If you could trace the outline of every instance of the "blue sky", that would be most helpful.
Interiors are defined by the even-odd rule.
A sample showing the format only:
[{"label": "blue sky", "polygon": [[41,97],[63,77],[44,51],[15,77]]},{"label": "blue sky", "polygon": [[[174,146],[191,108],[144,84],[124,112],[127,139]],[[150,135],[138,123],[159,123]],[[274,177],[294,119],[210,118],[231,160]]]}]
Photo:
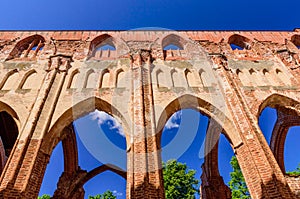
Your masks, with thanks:
[{"label": "blue sky", "polygon": [[[146,27],[155,27],[179,30],[286,30],[291,31],[295,28],[300,27],[300,14],[299,10],[300,0],[270,1],[253,0],[249,1],[231,0],[224,1],[220,0],[171,0],[149,0],[145,1],[137,0],[128,1],[124,0],[116,0],[104,1],[96,0],[50,1],[30,0],[26,1],[6,0],[0,2],[0,30],[127,30]],[[179,157],[179,161],[186,162],[189,167],[197,170],[197,177],[200,176],[200,167],[203,161],[199,156],[199,148],[204,139],[204,130],[209,119],[192,110],[185,110],[185,118],[201,118],[193,127],[193,132],[188,126],[178,115],[169,121],[170,128],[166,128],[163,134],[163,145],[166,146],[174,141],[177,135],[181,135],[182,131],[176,133],[178,128],[190,133],[195,137],[190,146],[183,155]],[[120,157],[124,156],[125,140],[119,132],[119,128],[112,128],[117,125],[110,120],[100,121],[89,115],[77,121],[76,127],[78,131],[83,130],[97,137],[100,128],[103,135],[116,146],[115,153],[119,153]],[[108,189],[112,190],[118,195],[118,199],[125,198],[125,180],[111,172],[105,172],[88,182],[84,187],[89,194],[94,195]],[[53,194],[58,179],[63,169],[63,160],[61,143],[54,150],[47,170],[41,190],[41,194],[46,193]],[[299,134],[296,127],[291,129],[288,135],[285,159],[287,170],[293,170],[300,161],[295,155],[299,148],[295,140],[299,140]],[[220,173],[228,183],[230,168],[229,161],[232,154],[232,150],[225,138],[221,136],[219,152]],[[87,140],[77,138],[79,150],[79,162],[82,169],[90,170],[101,164],[84,145],[82,141]],[[266,109],[262,115],[260,125],[268,141],[272,127],[276,118],[275,109]],[[108,143],[99,143],[99,152],[103,146]],[[163,158],[171,155],[163,152]],[[181,123],[180,127],[175,125]],[[110,158],[106,159],[101,161],[106,161]]]},{"label": "blue sky", "polygon": [[269,0],[264,1],[260,0],[243,1],[237,0],[184,0],[186,1],[178,0],[134,0],[130,1],[126,0],[112,0],[108,1],[94,0],[80,0],[66,1],[54,0],[50,1],[30,0],[26,1],[16,0],[5,0],[0,3],[1,10],[0,15],[0,29],[5,30],[17,30],[22,29],[29,30],[55,30],[59,29],[68,30],[113,30],[117,29],[121,30],[125,30],[144,27],[161,27],[171,29],[180,30],[184,29],[189,30],[230,30],[234,29],[245,30],[292,30],[299,25],[300,14],[298,9],[300,4],[298,0],[273,1]]}]

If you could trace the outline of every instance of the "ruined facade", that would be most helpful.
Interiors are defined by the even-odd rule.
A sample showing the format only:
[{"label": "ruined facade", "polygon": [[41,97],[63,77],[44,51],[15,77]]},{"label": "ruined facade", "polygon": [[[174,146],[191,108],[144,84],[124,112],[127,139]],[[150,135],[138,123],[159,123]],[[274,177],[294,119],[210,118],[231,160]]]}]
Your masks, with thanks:
[{"label": "ruined facade", "polygon": [[[300,124],[300,56],[300,31],[296,30],[288,32],[277,32],[179,31],[90,31],[0,32],[0,145],[0,168],[2,173],[0,181],[0,198],[36,198],[38,194],[49,159],[55,146],[62,140],[64,155],[64,172],[60,178],[53,198],[84,198],[83,184],[98,174],[109,169],[127,179],[127,198],[164,198],[164,193],[161,169],[161,145],[160,140],[163,128],[168,118],[176,111],[187,108],[195,109],[210,118],[206,136],[205,161],[203,165],[201,192],[203,198],[212,199],[231,198],[231,194],[219,173],[218,164],[218,140],[221,132],[225,135],[232,147],[240,165],[252,198],[300,198],[300,178],[286,175],[284,168],[284,144],[289,127]],[[126,135],[127,149],[127,171],[123,171],[112,165],[103,165],[89,172],[81,170],[78,164],[76,140],[72,122],[96,109],[107,112],[120,121]],[[258,125],[258,117],[265,107],[277,108],[278,118],[273,131],[270,146],[266,141]],[[169,49],[170,44],[178,49]],[[234,51],[231,46],[239,46]]]}]

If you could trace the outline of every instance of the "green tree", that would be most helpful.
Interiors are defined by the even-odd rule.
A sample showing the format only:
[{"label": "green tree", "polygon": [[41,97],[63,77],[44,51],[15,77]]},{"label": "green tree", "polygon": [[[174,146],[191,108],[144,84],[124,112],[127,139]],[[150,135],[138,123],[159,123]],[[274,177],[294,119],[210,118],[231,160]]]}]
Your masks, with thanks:
[{"label": "green tree", "polygon": [[251,199],[250,194],[245,182],[245,180],[242,173],[236,157],[237,156],[233,156],[231,159],[230,163],[233,169],[233,172],[230,173],[231,178],[229,182],[229,186],[232,192],[232,199]]},{"label": "green tree", "polygon": [[98,194],[95,196],[89,196],[89,199],[116,199],[116,196],[114,195],[113,194],[110,190],[105,191],[103,194]]},{"label": "green tree", "polygon": [[188,169],[186,165],[175,160],[170,160],[166,162],[168,163],[163,163],[163,174],[165,193],[166,199],[193,199],[195,198],[195,194],[198,193],[199,195],[199,181],[195,178],[195,174],[196,172],[197,171]]},{"label": "green tree", "polygon": [[51,198],[50,195],[46,194],[43,195],[38,197],[38,199],[50,199]]},{"label": "green tree", "polygon": [[300,163],[297,168],[295,169],[297,170],[285,172],[288,174],[294,176],[299,176],[300,174]]}]

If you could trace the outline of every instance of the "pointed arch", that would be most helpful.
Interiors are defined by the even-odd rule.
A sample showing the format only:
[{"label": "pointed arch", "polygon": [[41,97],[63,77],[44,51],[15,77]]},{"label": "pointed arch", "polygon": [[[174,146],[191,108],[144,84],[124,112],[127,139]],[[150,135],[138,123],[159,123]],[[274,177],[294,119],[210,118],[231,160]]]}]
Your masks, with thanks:
[{"label": "pointed arch", "polygon": [[104,69],[101,73],[100,83],[99,88],[110,88],[110,71],[108,69]]},{"label": "pointed arch", "polygon": [[30,58],[34,58],[38,53],[44,46],[45,45],[45,41],[44,37],[41,36],[36,34],[25,38],[18,42],[10,53],[8,57],[7,56],[6,61],[13,59],[20,58],[24,58],[31,56]]},{"label": "pointed arch", "polygon": [[195,78],[195,74],[189,69],[185,69],[184,73],[185,73],[186,82],[189,88],[190,87],[197,87],[198,85],[197,79]]},{"label": "pointed arch", "polygon": [[29,79],[30,77],[33,78],[32,76],[33,76],[38,73],[36,71],[35,69],[32,69],[30,70],[24,74],[24,75],[18,87],[18,89],[31,89],[33,85],[34,85],[32,81],[30,83],[30,79]]},{"label": "pointed arch", "polygon": [[80,74],[79,69],[75,69],[71,74],[67,85],[67,89],[74,88],[76,88],[76,83],[78,78],[79,72]]},{"label": "pointed arch", "polygon": [[14,75],[19,72],[18,71],[17,69],[12,69],[14,70],[11,70],[5,75],[0,84],[0,90],[9,90],[13,87],[12,83],[13,84],[16,82],[14,81],[15,80],[9,81],[13,75]]},{"label": "pointed arch", "polygon": [[171,73],[172,87],[176,87],[178,85],[174,83],[177,81],[179,81],[178,77],[178,73],[176,69],[173,68],[170,72]]},{"label": "pointed arch", "polygon": [[[104,100],[98,97],[91,97],[77,103],[71,107],[70,107],[55,121],[53,125],[49,131],[45,136],[43,140],[42,146],[42,150],[48,154],[50,154],[53,149],[58,143],[62,139],[63,133],[64,128],[70,125],[74,121],[79,118],[93,111],[97,110],[105,112],[118,120],[120,124],[121,124],[125,134],[126,142],[130,141],[128,136],[129,129],[129,125],[127,121],[123,115],[111,104]],[[131,146],[128,142],[126,146]]]},{"label": "pointed arch", "polygon": [[164,50],[165,48],[166,47],[170,45],[173,45],[177,47],[179,50],[183,50],[184,48],[184,46],[187,42],[181,37],[175,34],[171,34],[169,35],[168,35],[162,39],[162,43],[161,45]]},{"label": "pointed arch", "polygon": [[20,127],[20,123],[19,118],[16,112],[7,104],[0,101],[0,127],[1,125],[0,132],[0,174],[4,169],[4,167],[9,157],[13,152],[15,143],[19,135]]},{"label": "pointed arch", "polygon": [[83,88],[95,88],[96,82],[96,75],[94,70],[93,69],[89,69],[86,73],[85,79],[84,83]]},{"label": "pointed arch", "polygon": [[125,71],[121,68],[116,71],[116,76],[115,87],[120,88],[125,88],[126,86]]},{"label": "pointed arch", "polygon": [[[163,71],[160,69],[159,68],[156,72],[156,76],[157,88],[162,88],[166,86],[164,83],[163,78],[164,80],[163,75]],[[172,80],[173,82],[173,79]]]},{"label": "pointed arch", "polygon": [[258,115],[259,116],[263,110],[267,107],[275,108],[277,111],[277,119],[271,135],[270,147],[279,166],[283,173],[285,173],[284,156],[284,149],[286,137],[288,133],[289,128],[293,126],[300,126],[300,110],[295,108],[299,106],[299,102],[295,100],[285,96],[277,94],[272,94],[264,100],[261,104],[259,108]]},{"label": "pointed arch", "polygon": [[300,35],[293,35],[291,38],[292,43],[299,49],[300,47]]},{"label": "pointed arch", "polygon": [[228,39],[228,44],[230,44],[233,50],[235,50],[233,45],[238,46],[236,47],[240,47],[236,49],[243,49],[250,50],[251,48],[251,40],[241,35],[235,34],[231,36]]},{"label": "pointed arch", "polygon": [[116,42],[114,38],[110,35],[108,34],[105,34],[98,36],[92,40],[89,47],[88,58],[89,59],[93,57],[96,58],[107,57],[111,57],[111,51],[116,51],[117,49],[115,44]]},{"label": "pointed arch", "polygon": [[157,134],[159,142],[160,142],[162,130],[165,124],[172,115],[176,112],[183,109],[193,109],[209,117],[209,118],[213,118],[216,122],[222,126],[224,134],[228,139],[230,143],[234,146],[240,145],[242,142],[240,135],[235,131],[233,131],[234,127],[230,119],[225,116],[224,113],[212,104],[196,96],[190,95],[191,94],[187,94],[180,96],[173,100],[167,105],[164,108],[162,114],[157,118],[159,118],[157,124]]}]

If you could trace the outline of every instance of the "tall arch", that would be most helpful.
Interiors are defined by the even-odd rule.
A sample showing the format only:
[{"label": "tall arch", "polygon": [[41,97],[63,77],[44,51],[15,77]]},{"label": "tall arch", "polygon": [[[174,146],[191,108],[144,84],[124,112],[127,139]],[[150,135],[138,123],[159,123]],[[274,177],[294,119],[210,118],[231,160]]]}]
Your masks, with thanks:
[{"label": "tall arch", "polygon": [[242,141],[240,136],[237,132],[233,131],[234,127],[232,121],[231,123],[230,119],[225,116],[224,113],[212,104],[196,96],[188,94],[185,94],[180,96],[173,100],[167,105],[164,107],[164,111],[159,117],[157,124],[157,135],[160,141],[161,134],[163,128],[168,119],[176,112],[183,109],[193,109],[213,119],[220,124],[222,124],[222,126],[224,130],[225,135],[226,135],[230,142],[234,146],[240,145]]},{"label": "tall arch", "polygon": [[198,97],[187,94],[179,97],[172,101],[165,107],[164,112],[160,117],[158,123],[158,130],[157,134],[159,142],[161,144],[162,127],[168,119],[176,112],[183,109],[193,109],[209,117],[210,121],[206,133],[205,143],[204,147],[205,161],[202,167],[203,172],[201,178],[203,183],[201,188],[202,192],[204,198],[231,198],[231,193],[229,189],[225,184],[222,178],[219,173],[218,162],[218,144],[220,133],[222,132],[231,144],[233,147],[241,144],[241,140],[238,134],[231,128],[233,127],[230,120],[218,109],[208,102]]},{"label": "tall arch", "polygon": [[1,161],[0,162],[0,173],[5,172],[4,169],[6,163],[11,154],[13,154],[14,146],[16,141],[19,134],[19,118],[14,110],[8,105],[7,104],[0,101],[0,157]]},{"label": "tall arch", "polygon": [[[77,119],[97,109],[111,115],[120,121],[122,121],[122,126],[126,135],[125,134],[125,138],[128,138],[129,127],[125,119],[117,109],[107,102],[99,98],[95,97],[91,97],[82,101],[67,109],[56,121],[47,134],[46,133],[41,144],[40,152],[45,155],[50,156],[53,150],[58,143],[62,140],[65,164],[64,168],[64,172],[61,177],[60,182],[64,184],[57,188],[61,189],[65,186],[64,182],[68,181],[68,185],[73,186],[66,188],[76,191],[74,188],[74,182],[69,182],[72,178],[73,180],[77,179],[82,178],[76,185],[78,188],[94,176],[104,171],[109,170],[113,171],[122,176],[126,174],[115,170],[119,169],[116,166],[108,168],[110,165],[103,166],[91,171],[92,172],[87,173],[78,167],[78,162],[76,140],[72,125],[72,122]],[[38,165],[43,169],[40,178],[43,177],[42,173],[44,173],[46,169],[47,162],[45,162],[46,165]],[[41,178],[37,181],[41,183]],[[127,143],[130,139],[126,139]],[[38,188],[41,184],[37,184]]]},{"label": "tall arch", "polygon": [[128,135],[129,129],[129,125],[127,121],[124,117],[114,106],[102,99],[97,97],[91,97],[82,101],[67,109],[57,120],[53,125],[49,131],[45,136],[42,143],[41,150],[48,154],[50,154],[52,150],[57,144],[63,136],[63,132],[64,128],[68,126],[75,120],[95,110],[103,111],[115,118],[119,121],[121,121],[125,134],[127,145],[129,147],[129,139]]},{"label": "tall arch", "polygon": [[279,166],[283,173],[285,173],[284,158],[284,148],[286,137],[288,133],[289,128],[293,126],[300,126],[300,113],[299,106],[299,102],[295,100],[285,96],[277,94],[272,94],[264,100],[260,106],[258,115],[260,115],[264,108],[269,107],[277,109],[277,119],[271,135],[270,147]]}]

